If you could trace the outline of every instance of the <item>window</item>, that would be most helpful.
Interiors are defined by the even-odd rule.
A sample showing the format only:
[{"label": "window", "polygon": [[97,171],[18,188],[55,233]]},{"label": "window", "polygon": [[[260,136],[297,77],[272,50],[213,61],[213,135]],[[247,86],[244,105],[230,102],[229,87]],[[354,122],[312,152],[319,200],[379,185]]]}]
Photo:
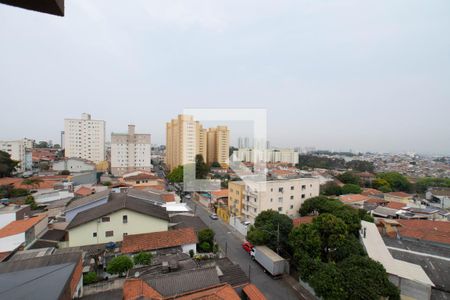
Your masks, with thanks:
[{"label": "window", "polygon": [[302,185],[302,190],[305,190],[306,189],[306,185]]},{"label": "window", "polygon": [[105,237],[111,237],[115,234],[114,233],[111,229],[111,231],[106,231],[105,233]]},{"label": "window", "polygon": [[257,209],[255,207],[254,210],[255,214],[257,211]]},{"label": "window", "polygon": [[273,192],[273,188],[271,188],[271,192]]},{"label": "window", "polygon": [[93,237],[97,237],[97,232],[93,232],[92,236],[93,234]]},{"label": "window", "polygon": [[279,197],[278,200],[279,203],[282,203],[283,202],[283,198],[281,197]]},{"label": "window", "polygon": [[102,217],[102,220],[101,218],[102,222],[110,222],[110,217],[109,216],[107,217]]},{"label": "window", "polygon": [[305,199],[305,196],[307,195],[303,194],[301,196],[302,199]]},{"label": "window", "polygon": [[294,190],[294,186],[291,186],[291,190]]},{"label": "window", "polygon": [[127,235],[126,231],[124,234],[123,232],[123,236],[127,236]]},{"label": "window", "polygon": [[293,205],[290,205],[290,209],[293,209]]},{"label": "window", "polygon": [[278,192],[283,192],[283,188],[282,187],[278,189],[280,191]]},{"label": "window", "polygon": [[278,211],[281,212],[282,211],[282,207],[278,207]]},{"label": "window", "polygon": [[271,197],[270,202],[273,202],[273,199]]},{"label": "window", "polygon": [[292,196],[291,194],[290,199],[293,200],[294,198],[293,194]]},{"label": "window", "polygon": [[128,223],[128,219],[127,215],[123,215],[123,221],[124,225],[126,223]]}]

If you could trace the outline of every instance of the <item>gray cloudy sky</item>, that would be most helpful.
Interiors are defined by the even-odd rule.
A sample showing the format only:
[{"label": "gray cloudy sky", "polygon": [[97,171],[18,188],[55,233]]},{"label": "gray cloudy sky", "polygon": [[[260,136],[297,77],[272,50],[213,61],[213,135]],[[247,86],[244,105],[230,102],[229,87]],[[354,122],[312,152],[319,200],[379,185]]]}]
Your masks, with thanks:
[{"label": "gray cloudy sky", "polygon": [[152,133],[155,144],[164,142],[164,123],[186,108],[266,108],[268,112],[268,139],[276,146],[309,146],[341,150],[412,151],[427,153],[450,153],[450,0],[385,0],[363,1],[357,0],[227,1],[66,0],[66,16],[62,18],[0,5],[0,140],[26,137],[58,141],[64,117],[77,117],[83,112],[91,113],[93,118],[107,120],[107,131],[125,131],[129,122],[137,124],[137,131]]}]

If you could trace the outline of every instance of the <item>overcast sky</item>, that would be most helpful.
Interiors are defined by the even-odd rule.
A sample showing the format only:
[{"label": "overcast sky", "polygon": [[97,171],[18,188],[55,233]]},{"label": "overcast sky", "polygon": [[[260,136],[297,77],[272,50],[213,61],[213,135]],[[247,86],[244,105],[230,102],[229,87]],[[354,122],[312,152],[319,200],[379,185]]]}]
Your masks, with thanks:
[{"label": "overcast sky", "polygon": [[[390,151],[413,151],[421,153],[450,153],[450,0],[387,0],[365,1],[357,0],[227,1],[66,0],[66,14],[64,18],[24,10],[0,4],[0,140],[26,137],[59,141],[59,134],[63,127],[63,119],[77,117],[83,112],[91,113],[94,119],[106,120],[107,133],[125,131],[128,123],[134,123],[138,132],[152,133],[154,143],[164,143],[165,123],[186,108],[266,108],[268,115],[268,138],[273,146],[314,146],[320,149]],[[240,134],[234,132],[233,141]]]}]

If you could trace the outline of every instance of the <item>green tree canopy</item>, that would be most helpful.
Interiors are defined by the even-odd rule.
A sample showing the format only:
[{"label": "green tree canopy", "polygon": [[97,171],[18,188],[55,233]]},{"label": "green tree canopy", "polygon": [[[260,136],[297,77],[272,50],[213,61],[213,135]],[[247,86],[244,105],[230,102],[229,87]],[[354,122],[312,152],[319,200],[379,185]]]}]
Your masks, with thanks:
[{"label": "green tree canopy", "polygon": [[330,213],[343,206],[343,205],[340,201],[335,199],[331,199],[325,196],[320,196],[316,197],[310,198],[303,203],[299,211],[301,216],[306,216],[311,214]]},{"label": "green tree canopy", "polygon": [[209,169],[205,162],[203,157],[201,154],[197,154],[195,158],[196,175],[196,179],[205,179],[209,172]]},{"label": "green tree canopy", "polygon": [[411,192],[413,187],[406,177],[397,172],[387,172],[385,173],[381,173],[377,174],[377,178],[380,178],[386,180],[389,184],[393,191],[396,191]]},{"label": "green tree canopy", "polygon": [[214,161],[211,165],[212,168],[220,168],[221,167],[220,163],[219,163],[215,161],[215,163]]},{"label": "green tree canopy", "polygon": [[122,255],[114,258],[108,263],[107,268],[107,272],[111,274],[117,274],[121,275],[129,270],[133,267],[133,263],[131,259],[127,256],[126,255]]},{"label": "green tree canopy", "polygon": [[372,182],[372,187],[379,190],[385,193],[393,191],[388,181],[384,179],[380,178],[375,178]]},{"label": "green tree canopy", "polygon": [[342,194],[342,188],[334,182],[328,182],[321,187],[322,193],[323,195],[330,196],[338,196]]},{"label": "green tree canopy", "polygon": [[199,244],[206,242],[212,245],[213,243],[215,234],[213,230],[209,228],[204,228],[206,229],[203,229],[198,232],[198,236]]},{"label": "green tree canopy", "polygon": [[8,177],[12,175],[16,170],[16,168],[19,164],[19,162],[11,159],[11,155],[9,153],[2,151],[0,151],[0,178],[4,177]]},{"label": "green tree canopy", "polygon": [[24,179],[22,182],[22,184],[26,185],[31,186],[34,188],[38,188],[43,181],[41,178],[36,177],[32,177],[30,178]]},{"label": "green tree canopy", "polygon": [[[293,226],[292,221],[288,216],[272,210],[267,210],[260,213],[255,219],[254,226],[251,227],[247,235],[247,239],[252,243],[256,245],[264,244],[276,251],[278,246],[282,247],[285,250],[289,249],[288,236],[291,231]],[[279,227],[279,233],[277,232]],[[279,240],[279,246],[278,244],[278,238]]]},{"label": "green tree canopy", "polygon": [[362,192],[362,190],[360,186],[355,184],[345,184],[342,188],[342,194],[358,194]]},{"label": "green tree canopy", "polygon": [[335,177],[338,179],[343,183],[346,184],[350,184],[359,185],[360,183],[360,177],[355,174],[352,172],[345,172]]},{"label": "green tree canopy", "polygon": [[346,163],[346,167],[353,170],[361,172],[373,172],[374,170],[374,166],[372,162],[365,161],[359,160],[352,160]]},{"label": "green tree canopy", "polygon": [[317,271],[312,274],[309,281],[311,286],[315,290],[316,295],[324,299],[349,299],[347,292],[343,284],[345,278],[342,273],[334,263],[329,263],[327,264],[321,264]]},{"label": "green tree canopy", "polygon": [[152,257],[153,257],[151,253],[147,252],[141,252],[133,256],[133,258],[134,264],[139,265],[147,265],[151,264]]},{"label": "green tree canopy", "polygon": [[422,178],[419,178],[416,183],[416,188],[418,193],[425,193],[429,187],[450,187],[450,178],[441,178],[426,177]]},{"label": "green tree canopy", "polygon": [[175,183],[183,182],[184,170],[183,166],[179,166],[175,168],[167,175],[167,178],[170,182]]}]

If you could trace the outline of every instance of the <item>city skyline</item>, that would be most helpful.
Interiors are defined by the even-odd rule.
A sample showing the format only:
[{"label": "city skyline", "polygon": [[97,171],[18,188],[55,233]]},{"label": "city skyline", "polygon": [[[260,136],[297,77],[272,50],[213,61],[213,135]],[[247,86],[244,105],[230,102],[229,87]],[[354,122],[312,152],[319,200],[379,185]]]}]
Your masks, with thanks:
[{"label": "city skyline", "polygon": [[[94,3],[81,0],[66,2],[66,17],[60,18],[5,6],[0,11],[0,36],[3,41],[0,78],[2,104],[10,110],[0,118],[0,140],[10,140],[25,137],[58,141],[64,118],[78,117],[83,111],[92,114],[94,118],[107,121],[107,140],[112,132],[121,132],[126,125],[134,124],[144,132],[150,132],[155,143],[164,144],[164,122],[188,108],[266,108],[268,117],[268,138],[275,147],[313,146],[322,149],[388,152],[413,152],[431,154],[450,154],[450,122],[447,116],[450,106],[450,62],[448,54],[450,19],[449,1],[436,1],[432,7],[421,1],[379,1],[375,2],[341,1],[337,3],[321,1],[246,2],[211,2],[195,1],[189,4],[177,1],[171,3],[140,1],[126,5],[120,1],[98,1]],[[234,130],[233,145],[240,134]]]}]

